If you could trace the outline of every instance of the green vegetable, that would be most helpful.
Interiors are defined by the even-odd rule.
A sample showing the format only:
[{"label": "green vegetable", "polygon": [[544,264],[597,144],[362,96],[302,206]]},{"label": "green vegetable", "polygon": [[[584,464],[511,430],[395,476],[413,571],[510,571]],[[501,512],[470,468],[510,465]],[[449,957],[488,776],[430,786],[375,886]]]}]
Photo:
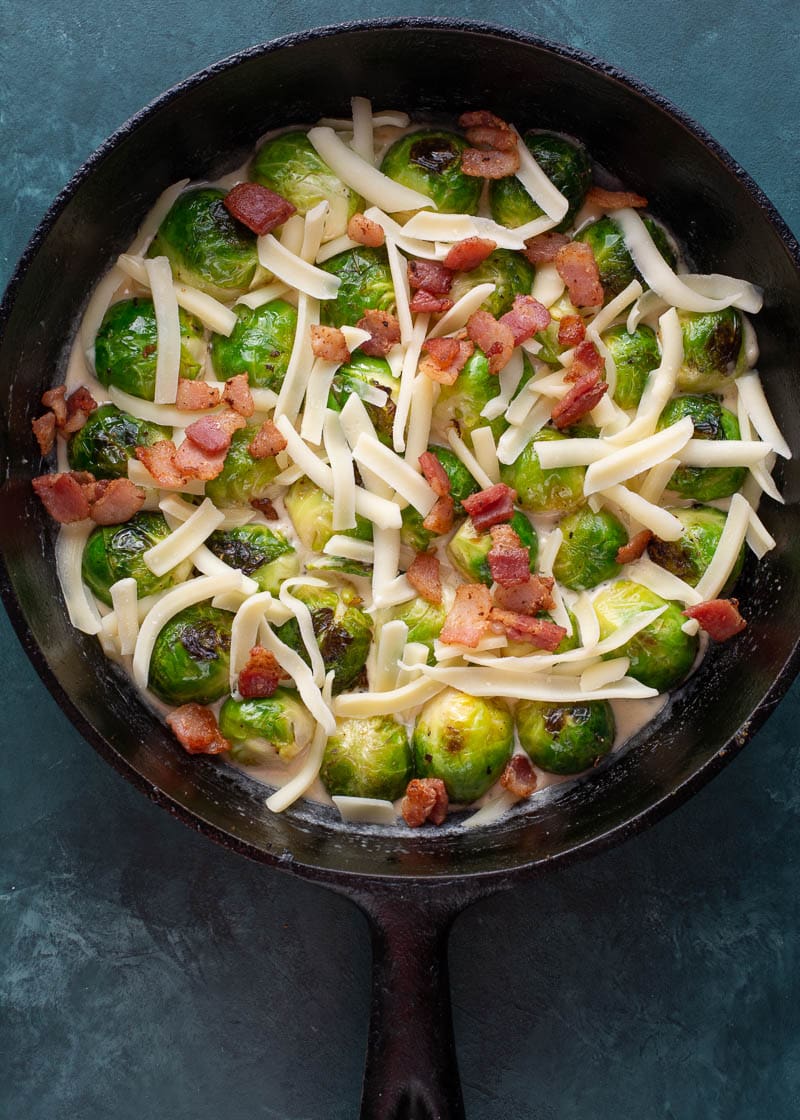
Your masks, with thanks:
[{"label": "green vegetable", "polygon": [[[488,555],[492,545],[491,535],[487,532],[481,533],[477,532],[471,519],[467,519],[459,528],[447,544],[447,554],[454,567],[470,582],[481,582],[490,587],[493,581],[490,569]],[[529,547],[530,552],[530,570],[535,573],[538,542],[536,531],[527,517],[519,511],[515,511],[509,523],[511,528],[517,533],[523,546]]]},{"label": "green vegetable", "polygon": [[523,699],[516,706],[515,717],[520,744],[535,765],[548,772],[562,775],[578,773],[592,766],[611,751],[615,733],[615,723],[612,708],[606,701],[588,701],[577,704],[550,703]]},{"label": "green vegetable", "polygon": [[[737,418],[713,397],[691,396],[681,396],[674,399],[667,404],[658,421],[658,430],[671,426],[686,416],[690,416],[694,423],[694,439],[723,440],[740,440],[740,431]],[[668,484],[668,489],[695,500],[705,502],[731,495],[740,489],[748,475],[745,467],[720,467],[714,468],[680,467],[675,470]]]},{"label": "green vegetable", "polygon": [[[98,381],[105,386],[112,386],[129,394],[150,401],[154,399],[158,343],[154,304],[151,299],[133,298],[120,301],[112,305],[105,314],[95,341],[95,364]],[[199,374],[204,357],[205,346],[203,326],[199,321],[180,308],[179,317],[181,340],[180,363],[180,377],[194,380]]]},{"label": "green vegetable", "polygon": [[645,325],[638,326],[634,332],[628,332],[623,323],[609,329],[602,336],[602,340],[609,350],[616,367],[616,386],[612,397],[621,408],[632,409],[637,408],[651,371],[659,366],[661,358],[655,333],[651,328]]},{"label": "green vegetable", "polygon": [[[323,588],[300,586],[293,588],[292,594],[310,609],[314,633],[327,671],[334,670],[333,692],[337,693],[355,685],[364,668],[371,644],[373,623],[371,617],[360,609],[361,600],[351,585],[343,584],[338,594],[334,588]],[[296,619],[291,618],[276,630],[277,636],[294,650],[308,663],[309,659]]]},{"label": "green vegetable", "polygon": [[559,343],[558,337],[561,320],[566,317],[580,316],[580,310],[573,305],[566,292],[550,307],[551,321],[543,331],[538,332],[535,338],[541,344],[541,348],[537,355],[538,359],[562,369],[560,355],[570,348]]},{"label": "green vegetable", "polygon": [[[636,278],[646,287],[625,244],[623,233],[616,221],[608,217],[604,217],[584,228],[574,239],[589,244],[594,254],[604,291],[604,303],[608,302],[626,288]],[[675,255],[663,230],[653,219],[647,217],[642,220],[662,256],[673,268],[676,262]]]},{"label": "green vegetable", "polygon": [[324,301],[321,308],[321,320],[323,324],[339,327],[346,325],[356,325],[368,309],[377,309],[394,313],[396,306],[395,292],[386,250],[382,248],[359,247],[344,251],[324,262],[320,267],[340,279],[341,284],[335,299]]},{"label": "green vegetable", "polygon": [[480,427],[490,426],[496,441],[508,426],[502,414],[490,422],[480,414],[490,400],[497,396],[500,390],[497,376],[489,373],[488,362],[482,351],[477,347],[451,386],[443,385],[433,413],[435,423],[441,430],[454,425],[469,445],[471,432]]},{"label": "green vegetable", "polygon": [[[465,498],[479,490],[479,485],[452,450],[436,445],[429,445],[428,450],[438,458],[450,480],[451,487],[450,493],[454,500],[454,518],[457,520],[467,515],[461,503]],[[410,504],[402,510],[401,542],[417,551],[426,551],[437,536],[424,528],[422,515]]]},{"label": "green vegetable", "polygon": [[121,411],[112,404],[101,406],[91,413],[85,425],[71,436],[68,445],[68,458],[71,469],[89,471],[99,479],[121,478],[128,476],[128,460],[135,457],[135,446],[150,446],[159,441],[171,438],[171,430],[139,419]]},{"label": "green vegetable", "polygon": [[677,385],[680,390],[694,392],[707,392],[722,389],[745,370],[747,364],[743,335],[742,317],[739,311],[730,307],[721,311],[710,313],[679,312],[683,339],[683,362],[677,378]]},{"label": "green vegetable", "polygon": [[246,427],[235,431],[225,459],[224,467],[219,476],[206,484],[205,493],[217,506],[235,505],[248,505],[251,499],[263,496],[279,472],[275,457],[254,459],[249,450],[249,445],[255,434],[255,429]]},{"label": "green vegetable", "polygon": [[[524,137],[525,144],[549,179],[569,201],[569,208],[565,217],[556,228],[563,231],[570,228],[591,184],[592,175],[589,157],[583,147],[556,134],[527,132]],[[515,176],[491,181],[489,194],[492,217],[499,223],[510,228],[516,228],[544,214]]]},{"label": "green vegetable", "polygon": [[164,516],[159,512],[139,512],[123,525],[97,526],[87,540],[82,559],[82,577],[89,589],[105,604],[112,606],[110,587],[122,578],[135,578],[137,585],[137,596],[141,598],[164,590],[189,578],[192,571],[192,560],[184,560],[162,576],[156,576],[144,562],[143,553],[166,538],[170,531]]},{"label": "green vegetable", "polygon": [[408,626],[407,642],[424,643],[430,651],[429,663],[434,665],[433,643],[438,638],[445,621],[446,613],[444,606],[430,603],[419,596],[382,612],[381,624],[394,620],[400,620]]},{"label": "green vegetable", "polygon": [[544,470],[541,466],[534,449],[535,442],[557,440],[569,438],[564,434],[545,427],[536,434],[523,450],[513,464],[501,466],[501,480],[517,491],[519,505],[525,510],[536,513],[547,512],[570,512],[583,502],[584,467],[565,467]]},{"label": "green vegetable", "polygon": [[423,129],[403,136],[388,149],[381,165],[381,171],[390,178],[432,199],[439,212],[477,214],[482,187],[482,179],[466,175],[461,170],[461,154],[469,146],[461,136],[442,130]]},{"label": "green vegetable", "polygon": [[394,800],[402,796],[413,773],[411,749],[405,728],[388,715],[361,719],[340,720],[335,733],[327,740],[320,773],[322,781],[330,796],[349,796]]},{"label": "green vegetable", "polygon": [[468,272],[456,273],[450,291],[450,298],[456,301],[479,284],[490,282],[496,284],[496,289],[480,306],[498,318],[510,309],[516,295],[530,295],[535,275],[535,270],[522,254],[509,249],[497,249],[476,268]]},{"label": "green vegetable", "polygon": [[233,613],[216,608],[206,602],[189,607],[175,615],[161,630],[156,640],[150,663],[149,688],[163,701],[177,705],[192,702],[207,704],[220,698],[229,691],[229,658]]},{"label": "green vegetable", "polygon": [[288,763],[310,744],[316,723],[294,691],[280,687],[271,697],[239,700],[228,697],[220,709],[219,724],[221,734],[232,743],[230,759],[244,765],[260,765],[274,761],[276,757],[283,763]]},{"label": "green vegetable", "polygon": [[628,535],[623,525],[612,513],[602,509],[595,514],[588,505],[563,518],[559,526],[564,536],[553,565],[553,574],[559,583],[578,591],[593,588],[603,581],[615,577],[622,568],[616,561],[617,550],[628,542]]},{"label": "green vegetable", "polygon": [[[284,504],[300,540],[308,548],[320,553],[334,532],[332,527],[333,509],[333,500],[307,478],[303,477],[292,484],[285,496]],[[356,514],[356,528],[342,531],[343,535],[366,541],[372,541],[372,524],[366,519]]]},{"label": "green vegetable", "polygon": [[390,445],[400,382],[395,378],[387,361],[381,358],[356,353],[348,363],[339,367],[334,376],[328,406],[336,411],[341,411],[351,393],[362,398],[370,386],[383,391],[387,394],[386,404],[380,405],[365,401],[365,408],[378,436],[384,442]]},{"label": "green vegetable", "polygon": [[256,581],[260,590],[277,594],[284,580],[298,574],[300,567],[299,559],[294,548],[282,534],[264,526],[249,524],[212,533],[206,543],[211,552],[230,566],[242,572]]},{"label": "green vegetable", "polygon": [[238,374],[248,373],[250,387],[267,388],[278,392],[283,384],[293,345],[297,323],[297,311],[292,305],[280,299],[275,299],[254,310],[241,304],[234,309],[239,319],[229,337],[217,333],[212,336],[210,351],[215,372],[220,380],[226,380]]},{"label": "green vegetable", "polygon": [[[709,565],[718,546],[727,517],[726,513],[711,506],[701,505],[689,508],[669,508],[669,512],[684,525],[683,535],[676,541],[664,541],[657,537],[653,538],[648,545],[648,554],[653,561],[693,587],[697,585]],[[743,544],[736,564],[723,594],[732,588],[741,571],[744,562],[745,548]]]}]

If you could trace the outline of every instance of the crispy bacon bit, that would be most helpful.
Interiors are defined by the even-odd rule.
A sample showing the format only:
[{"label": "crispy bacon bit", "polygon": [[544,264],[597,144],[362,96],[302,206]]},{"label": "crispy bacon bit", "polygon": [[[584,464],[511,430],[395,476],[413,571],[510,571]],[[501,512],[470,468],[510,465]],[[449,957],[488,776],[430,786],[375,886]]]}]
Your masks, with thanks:
[{"label": "crispy bacon bit", "polygon": [[584,320],[579,316],[567,315],[562,318],[559,324],[558,335],[558,339],[559,345],[567,348],[576,346],[584,340],[586,330]]},{"label": "crispy bacon bit", "polygon": [[204,381],[180,378],[176,399],[176,408],[181,411],[203,411],[217,406],[220,401],[220,390]]},{"label": "crispy bacon bit", "polygon": [[254,401],[249,388],[249,378],[247,372],[232,377],[227,380],[223,392],[223,400],[241,417],[248,418],[253,415],[255,408]]},{"label": "crispy bacon bit", "polygon": [[504,632],[510,641],[521,641],[550,652],[555,651],[566,635],[566,630],[551,621],[495,607],[491,612],[490,621],[492,629],[498,632]]},{"label": "crispy bacon bit", "polygon": [[32,421],[32,427],[33,433],[40,447],[41,454],[45,456],[52,450],[55,441],[56,425],[56,418],[54,412],[50,411]]},{"label": "crispy bacon bit", "polygon": [[640,558],[644,553],[654,534],[650,529],[643,529],[630,538],[627,544],[619,548],[616,555],[616,562],[621,565],[629,564]]},{"label": "crispy bacon bit", "polygon": [[428,531],[438,535],[442,535],[448,532],[453,528],[454,516],[454,500],[449,494],[438,498],[431,510],[423,520],[423,527]]},{"label": "crispy bacon bit", "polygon": [[191,442],[196,447],[208,454],[213,455],[226,452],[230,446],[231,440],[231,435],[215,416],[201,417],[186,428],[186,440]]},{"label": "crispy bacon bit", "polygon": [[384,357],[394,345],[400,341],[401,335],[399,321],[393,314],[377,309],[368,309],[365,314],[356,324],[358,328],[368,331],[372,338],[361,344],[361,352],[370,356]]},{"label": "crispy bacon bit", "polygon": [[492,546],[488,554],[488,562],[493,581],[504,588],[527,583],[530,576],[530,556],[529,549],[523,546],[517,533],[507,524],[502,523],[491,527]]},{"label": "crispy bacon bit", "polygon": [[556,269],[566,285],[572,302],[576,307],[593,307],[602,304],[604,296],[603,288],[600,280],[598,266],[591,248],[588,244],[581,242],[570,242],[558,251],[555,258]]},{"label": "crispy bacon bit", "polygon": [[436,314],[443,313],[450,310],[454,305],[454,301],[446,296],[440,296],[434,295],[425,290],[419,290],[414,293],[409,305],[411,311],[415,313],[423,313]]},{"label": "crispy bacon bit", "polygon": [[128,521],[141,508],[146,496],[145,491],[126,478],[116,478],[109,481],[100,494],[91,504],[90,516],[98,525],[115,525]]},{"label": "crispy bacon bit", "polygon": [[514,505],[517,495],[516,491],[501,482],[462,499],[462,504],[472,520],[475,528],[479,533],[485,532],[493,526],[510,520],[514,512]]},{"label": "crispy bacon bit", "polygon": [[209,481],[219,476],[224,468],[225,458],[227,449],[215,452],[207,451],[187,437],[178,448],[175,455],[175,469],[185,478],[193,478],[203,481]]},{"label": "crispy bacon bit", "polygon": [[68,524],[86,519],[89,515],[89,502],[80,482],[70,474],[53,473],[43,475],[33,479],[32,486],[49,514],[59,523]]},{"label": "crispy bacon bit", "polygon": [[486,151],[470,148],[464,150],[461,157],[461,170],[465,174],[472,177],[480,177],[492,180],[497,180],[509,177],[517,172],[520,166],[520,159],[516,146],[512,150],[504,151],[494,149]]},{"label": "crispy bacon bit", "polygon": [[440,575],[440,563],[437,557],[432,553],[418,553],[405,573],[408,581],[421,597],[428,602],[438,605],[442,603],[442,587]]},{"label": "crispy bacon bit", "polygon": [[46,407],[52,410],[55,415],[57,428],[62,428],[67,420],[67,406],[65,398],[66,389],[64,385],[60,385],[44,393],[41,398],[41,403]]},{"label": "crispy bacon bit", "polygon": [[574,424],[593,409],[600,401],[608,389],[607,383],[601,379],[599,370],[593,370],[581,377],[561,400],[552,408],[551,417],[556,427],[561,430]]},{"label": "crispy bacon bit", "polygon": [[592,186],[587,193],[585,203],[596,207],[604,211],[612,211],[627,208],[643,208],[647,206],[647,199],[635,192],[623,191],[610,191],[597,186]]},{"label": "crispy bacon bit", "polygon": [[182,746],[189,754],[217,754],[230,750],[230,743],[222,737],[214,714],[210,709],[193,701],[179,707],[167,715],[166,721]]},{"label": "crispy bacon bit", "polygon": [[286,448],[288,442],[272,420],[268,419],[261,426],[248,447],[250,455],[255,459],[261,459],[274,457]]},{"label": "crispy bacon bit", "polygon": [[444,625],[440,634],[440,640],[446,644],[462,645],[474,649],[486,633],[489,618],[492,611],[492,603],[489,590],[484,584],[462,584],[457,587],[453,606],[447,615]]},{"label": "crispy bacon bit", "polygon": [[418,462],[423,475],[434,493],[439,497],[443,497],[449,494],[451,489],[451,481],[441,462],[434,452],[426,451],[419,456]]},{"label": "crispy bacon bit", "polygon": [[432,380],[445,385],[452,385],[474,352],[474,344],[468,340],[449,338],[427,339],[422,348],[427,352],[419,364],[419,372],[423,373]]},{"label": "crispy bacon bit", "polygon": [[501,609],[521,614],[532,615],[553,609],[555,605],[552,593],[554,582],[554,578],[535,575],[531,575],[527,581],[510,587],[496,586],[493,592],[494,605]]},{"label": "crispy bacon bit", "polygon": [[512,355],[514,347],[514,333],[507,324],[497,320],[489,312],[479,309],[471,315],[466,328],[469,337],[487,356],[489,373],[497,374],[506,366]]},{"label": "crispy bacon bit", "polygon": [[423,290],[433,295],[446,295],[450,290],[453,279],[453,273],[451,269],[438,261],[411,259],[407,261],[407,271],[410,288],[415,291]]},{"label": "crispy bacon bit", "polygon": [[90,414],[98,407],[96,401],[88,389],[84,386],[80,386],[66,399],[67,419],[61,427],[64,434],[71,434],[81,429],[85,424]]},{"label": "crispy bacon bit", "polygon": [[701,627],[714,641],[719,642],[725,641],[736,635],[745,629],[748,624],[738,611],[738,599],[731,599],[718,599],[702,602],[696,605],[688,607],[683,614],[698,621]]},{"label": "crispy bacon bit", "polygon": [[350,218],[347,228],[347,234],[351,240],[368,247],[378,248],[385,244],[385,233],[382,227],[376,222],[368,218],[362,213],[356,213]]},{"label": "crispy bacon bit", "polygon": [[215,414],[213,418],[220,426],[222,430],[231,436],[238,430],[247,426],[245,418],[237,412],[230,408],[228,408],[219,413]]},{"label": "crispy bacon bit", "polygon": [[230,190],[223,201],[223,205],[233,217],[259,236],[265,235],[282,224],[296,212],[296,207],[284,197],[256,183],[246,182],[237,185]]},{"label": "crispy bacon bit", "polygon": [[601,377],[605,374],[605,368],[604,361],[594,342],[586,340],[577,344],[572,362],[564,374],[564,381],[577,382],[585,375],[594,371],[598,371]]},{"label": "crispy bacon bit", "polygon": [[239,692],[243,699],[264,698],[271,697],[275,692],[284,673],[273,653],[261,646],[257,645],[250,649],[249,658],[246,664],[239,674],[238,681]]},{"label": "crispy bacon bit", "polygon": [[408,826],[413,828],[418,827],[428,821],[436,825],[442,824],[446,818],[449,806],[449,799],[443,779],[411,779],[407,788],[406,794],[401,803],[401,813]]},{"label": "crispy bacon bit", "polygon": [[458,122],[460,127],[465,130],[472,128],[483,127],[490,127],[509,130],[509,126],[504,120],[487,110],[468,110],[461,114]]},{"label": "crispy bacon bit", "polygon": [[554,262],[559,250],[569,244],[570,240],[566,235],[553,231],[549,231],[526,240],[524,254],[530,263],[537,264]]},{"label": "crispy bacon bit", "polygon": [[529,760],[524,754],[514,754],[507,764],[500,778],[500,785],[518,798],[529,798],[537,787],[537,777]]},{"label": "crispy bacon bit", "polygon": [[252,498],[250,502],[251,507],[261,514],[266,520],[279,520],[279,515],[271,500],[267,498]]},{"label": "crispy bacon bit", "polygon": [[455,243],[450,249],[444,259],[443,264],[448,269],[461,272],[471,271],[478,267],[497,247],[496,242],[490,239],[478,237],[470,237]]},{"label": "crispy bacon bit", "polygon": [[311,333],[311,346],[314,357],[342,364],[348,362],[351,356],[344,334],[339,328],[328,326],[313,324],[310,329]]},{"label": "crispy bacon bit", "polygon": [[517,152],[517,136],[506,122],[489,111],[481,110],[464,113],[460,119],[461,127],[465,128],[467,140],[476,147],[482,145],[501,152]]},{"label": "crispy bacon bit", "polygon": [[160,485],[167,488],[179,488],[185,484],[187,479],[179,470],[176,464],[176,447],[172,440],[161,440],[150,446],[137,446],[134,451],[137,458]]},{"label": "crispy bacon bit", "polygon": [[517,346],[548,326],[551,319],[550,313],[540,302],[530,295],[517,295],[510,310],[500,317],[499,322],[511,330],[513,337],[513,345]]}]

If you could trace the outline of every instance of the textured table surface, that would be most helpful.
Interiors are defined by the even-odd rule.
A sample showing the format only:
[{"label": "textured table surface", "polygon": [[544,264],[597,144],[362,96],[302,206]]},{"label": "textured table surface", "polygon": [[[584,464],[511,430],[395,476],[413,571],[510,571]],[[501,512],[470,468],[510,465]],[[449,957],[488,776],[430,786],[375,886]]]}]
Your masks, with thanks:
[{"label": "textured table surface", "polygon": [[[369,951],[364,922],[348,902],[219,850],[145,801],[100,761],[61,715],[29,665],[3,617],[0,628],[4,654],[0,833],[0,1115],[18,1120],[218,1120],[350,1120],[356,1115],[367,1020]],[[796,928],[800,914],[800,794],[794,789],[800,690],[796,686],[748,749],[703,792],[657,827],[617,850],[474,907],[455,925],[451,957],[456,1030],[469,1119],[603,1120],[614,1117],[746,1120],[796,1117],[800,1111],[800,984]],[[128,5],[7,0],[0,10],[0,135],[2,142],[0,278],[4,281],[50,199],[101,140],[141,105],[174,81],[233,51],[283,33],[344,18],[407,14],[453,15],[450,3],[285,3],[146,0]],[[800,9],[786,0],[719,0],[692,5],[540,0],[505,4],[497,21],[587,49],[652,84],[706,126],[753,175],[800,234],[800,199],[797,194],[800,103],[795,58]],[[486,18],[488,6],[468,0],[457,14]]]}]

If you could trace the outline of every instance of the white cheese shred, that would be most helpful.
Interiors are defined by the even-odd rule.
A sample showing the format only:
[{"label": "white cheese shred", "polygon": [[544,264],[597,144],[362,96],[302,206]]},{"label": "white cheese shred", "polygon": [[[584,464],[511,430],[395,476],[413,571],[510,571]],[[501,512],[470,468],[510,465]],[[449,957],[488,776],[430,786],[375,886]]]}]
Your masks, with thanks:
[{"label": "white cheese shred", "polygon": [[711,600],[717,597],[727,582],[738,560],[739,554],[751,523],[751,506],[741,494],[733,494],[731,500],[725,525],[711,562],[696,586],[696,590],[702,600]]},{"label": "white cheese shred", "polygon": [[[354,392],[348,398],[340,414],[340,422],[349,445],[352,451],[362,434],[377,440],[377,435],[363,402]],[[362,465],[360,471],[362,479],[366,488],[382,498],[390,498],[394,492],[393,487],[381,476],[371,471]]]},{"label": "white cheese shred", "polygon": [[138,589],[136,581],[133,577],[126,577],[115,582],[109,589],[116,618],[120,653],[127,656],[134,652],[139,630],[139,621],[137,601]]},{"label": "white cheese shred", "polygon": [[379,799],[357,797],[341,795],[335,795],[331,798],[343,821],[350,823],[381,825],[387,826],[394,824],[398,816],[392,802]]},{"label": "white cheese shred", "polygon": [[476,460],[487,477],[495,484],[500,482],[500,467],[493,433],[489,425],[472,430],[472,440],[474,455]]},{"label": "white cheese shred", "polygon": [[302,439],[317,446],[321,444],[329,392],[340,363],[322,358],[316,358],[309,374],[300,433]]},{"label": "white cheese shred", "polygon": [[292,422],[299,413],[309,376],[314,360],[311,347],[310,326],[319,322],[319,302],[302,292],[298,300],[297,326],[290,358],[275,408],[276,415],[283,415]]},{"label": "white cheese shred", "polygon": [[391,238],[387,238],[385,244],[390,267],[395,296],[396,309],[400,330],[402,345],[407,346],[411,343],[413,325],[410,308],[410,290],[408,278],[406,261]]},{"label": "white cheese shred", "polygon": [[353,451],[353,457],[359,466],[364,465],[371,471],[387,479],[398,493],[424,517],[429,513],[436,501],[436,496],[428,484],[418,471],[379,441],[368,435],[360,435]]},{"label": "white cheese shred", "polygon": [[493,294],[496,288],[494,283],[487,282],[477,285],[468,291],[454,303],[453,307],[443,315],[430,332],[430,337],[435,338],[454,333],[464,327],[473,313],[480,308],[487,298]]},{"label": "white cheese shred", "polygon": [[435,209],[435,205],[430,198],[391,179],[378,170],[342,141],[331,128],[316,126],[308,131],[308,139],[319,155],[346,185],[372,203],[391,213],[429,207]]},{"label": "white cheese shred", "polygon": [[316,588],[326,588],[327,584],[322,580],[303,575],[284,580],[280,586],[279,599],[293,614],[297,622],[303,644],[308,654],[314,682],[320,689],[325,679],[325,667],[314,630],[311,612],[307,605],[291,593],[291,588],[301,586]]},{"label": "white cheese shred", "polygon": [[157,335],[157,349],[154,400],[155,404],[174,404],[177,394],[181,356],[181,343],[179,311],[169,260],[165,257],[157,257],[145,261],[155,312]]},{"label": "white cheese shred", "polygon": [[556,675],[533,676],[529,679],[511,678],[505,670],[505,658],[499,667],[484,667],[479,670],[471,667],[442,668],[427,666],[422,666],[422,674],[433,681],[477,697],[504,697],[516,699],[528,699],[550,702],[579,702],[587,699],[600,700],[644,699],[657,696],[657,690],[644,685],[635,679],[624,676],[589,693],[581,687],[581,678]]},{"label": "white cheese shred", "polygon": [[590,666],[582,672],[579,679],[581,690],[586,693],[594,693],[608,685],[621,680],[627,673],[630,666],[630,657],[619,657]]},{"label": "white cheese shred", "polygon": [[261,265],[281,280],[314,299],[323,300],[335,299],[341,283],[338,277],[309,263],[286,249],[273,234],[269,233],[258,238],[258,258]]},{"label": "white cheese shred", "polygon": [[360,540],[348,536],[335,533],[328,540],[323,548],[323,552],[327,555],[349,559],[359,562],[371,564],[374,559],[374,546],[372,542]]},{"label": "white cheese shred", "polygon": [[683,533],[683,526],[679,519],[663,508],[648,501],[633,491],[621,485],[613,485],[603,490],[603,495],[618,506],[638,523],[649,529],[657,536],[666,541],[678,540]]},{"label": "white cheese shred", "polygon": [[456,455],[482,489],[486,489],[493,485],[491,477],[486,473],[475,456],[469,449],[454,427],[449,427],[446,433],[446,437],[451,448]]},{"label": "white cheese shred", "polygon": [[400,386],[393,424],[393,445],[396,452],[401,453],[405,450],[405,434],[411,406],[411,399],[422,347],[426,337],[430,316],[426,314],[420,314],[416,318],[408,345],[404,353],[400,377]]},{"label": "white cheese shred", "polygon": [[736,384],[739,397],[742,402],[752,424],[761,439],[779,455],[787,459],[792,458],[791,451],[776,422],[765,396],[760,376],[756,370],[752,370],[738,377]]},{"label": "white cheese shred", "polygon": [[94,600],[83,583],[82,574],[82,562],[84,549],[89,536],[96,527],[94,521],[88,520],[62,525],[59,530],[55,549],[57,573],[71,624],[77,629],[87,634],[94,635],[99,633],[101,628],[101,617]]},{"label": "white cheese shred", "polygon": [[[294,777],[266,800],[266,805],[269,810],[276,813],[284,811],[306,792],[317,778],[321,765],[328,736],[335,730],[335,722],[332,718],[329,705],[333,679],[333,670],[327,676],[323,692],[319,694],[320,702],[326,714],[325,719],[319,721],[302,767]],[[274,640],[284,651],[293,652],[276,638]],[[270,641],[263,633],[262,627],[262,640]]]},{"label": "white cheese shred", "polygon": [[418,374],[413,381],[407,437],[404,457],[407,463],[416,465],[420,457],[427,448],[430,434],[435,393],[435,383],[424,374]]},{"label": "white cheese shred", "polygon": [[356,527],[356,489],[352,455],[348,447],[338,414],[329,408],[325,411],[324,434],[324,444],[330,463],[333,479],[333,503],[332,528],[337,532]]},{"label": "white cheese shred", "polygon": [[165,538],[142,554],[142,558],[149,569],[157,576],[163,576],[180,562],[188,558],[224,521],[224,514],[216,508],[210,499],[206,498],[191,516]]},{"label": "white cheese shred", "polygon": [[[584,492],[587,496],[607,489],[650,469],[666,459],[677,456],[691,439],[694,431],[693,418],[686,416],[676,423],[631,445],[612,452],[589,466],[585,475]],[[705,444],[712,441],[697,441]]]},{"label": "white cheese shred", "polygon": [[390,620],[381,627],[377,645],[374,673],[371,678],[371,686],[375,691],[382,692],[396,688],[400,661],[407,643],[408,627],[402,620]]},{"label": "white cheese shred", "polygon": [[399,688],[380,693],[376,692],[347,693],[337,696],[333,702],[333,711],[338,718],[368,718],[372,716],[403,712],[416,707],[428,701],[445,687],[443,683],[426,679],[421,676],[413,681]]},{"label": "white cheese shred", "polygon": [[552,225],[558,224],[566,215],[569,208],[569,201],[557,188],[545,173],[528,148],[520,134],[514,129],[517,139],[517,149],[520,159],[520,167],[516,174],[516,178],[520,182],[532,199],[551,220]]}]

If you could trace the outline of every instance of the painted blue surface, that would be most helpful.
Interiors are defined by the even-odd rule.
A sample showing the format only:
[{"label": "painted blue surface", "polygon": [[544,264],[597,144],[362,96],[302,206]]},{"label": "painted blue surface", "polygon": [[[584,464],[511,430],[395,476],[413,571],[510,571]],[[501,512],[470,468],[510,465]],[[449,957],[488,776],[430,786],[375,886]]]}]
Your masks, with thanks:
[{"label": "painted blue surface", "polygon": [[[4,661],[0,831],[0,1115],[18,1120],[218,1120],[349,1120],[356,1115],[368,1001],[368,946],[363,921],[347,902],[221,851],[146,802],[100,761],[61,715],[33,672],[4,619],[0,625]],[[790,1118],[800,1114],[800,991],[797,942],[800,832],[797,747],[800,691],[796,686],[746,752],[696,798],[650,832],[615,851],[480,905],[459,919],[452,942],[453,999],[469,1119],[604,1120],[619,1117],[679,1120]],[[71,173],[106,135],[165,86],[234,50],[288,31],[347,17],[455,14],[451,4],[285,3],[146,0],[134,5],[7,0],[0,10],[0,123],[2,139],[0,278],[4,281],[40,215]],[[786,0],[647,6],[623,0],[543,2],[509,3],[492,15],[500,22],[589,49],[658,88],[707,127],[755,177],[799,234],[800,97],[795,70],[800,8]],[[488,17],[487,6],[470,1],[457,14]]]}]

